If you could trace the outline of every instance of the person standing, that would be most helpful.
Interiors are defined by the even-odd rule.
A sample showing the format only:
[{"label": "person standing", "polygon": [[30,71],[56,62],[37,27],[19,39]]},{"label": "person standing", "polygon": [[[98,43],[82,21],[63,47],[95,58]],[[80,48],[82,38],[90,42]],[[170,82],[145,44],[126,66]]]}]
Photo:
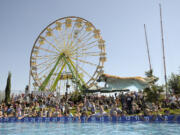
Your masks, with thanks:
[{"label": "person standing", "polygon": [[128,114],[132,114],[132,106],[133,98],[128,92],[128,95],[126,99],[127,107],[127,112]]}]

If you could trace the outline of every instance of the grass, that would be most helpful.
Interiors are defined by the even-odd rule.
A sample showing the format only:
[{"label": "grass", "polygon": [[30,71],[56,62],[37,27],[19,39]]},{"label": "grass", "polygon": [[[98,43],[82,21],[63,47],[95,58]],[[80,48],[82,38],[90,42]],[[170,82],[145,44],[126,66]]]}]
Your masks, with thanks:
[{"label": "grass", "polygon": [[[170,114],[175,115],[180,115],[180,109],[174,109],[166,108],[162,108],[161,111],[151,113],[154,114],[152,115],[159,114],[164,115],[164,110],[169,110]],[[73,115],[77,113],[76,110],[76,109],[74,106],[70,111]],[[91,111],[87,111],[87,114],[90,115],[91,115]],[[105,110],[105,112],[109,113],[110,109],[109,110]],[[140,113],[137,115],[141,115],[144,113]],[[95,112],[97,113],[100,111],[98,110]],[[132,115],[126,115],[129,116],[134,116]]]},{"label": "grass", "polygon": [[[180,109],[172,109],[168,108],[163,108],[163,112],[165,109],[168,110],[169,110],[170,114],[176,115],[180,115]],[[164,114],[164,112],[161,113]]]}]

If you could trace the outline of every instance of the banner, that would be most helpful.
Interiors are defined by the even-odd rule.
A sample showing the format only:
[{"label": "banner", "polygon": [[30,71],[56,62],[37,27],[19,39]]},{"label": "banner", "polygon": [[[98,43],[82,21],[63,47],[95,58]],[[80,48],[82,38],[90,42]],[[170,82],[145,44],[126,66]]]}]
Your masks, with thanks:
[{"label": "banner", "polygon": [[104,123],[111,122],[117,123],[124,122],[158,122],[175,122],[180,123],[180,115],[171,115],[167,116],[130,116],[112,117],[107,116],[97,117],[98,116],[83,117],[77,118],[79,117],[25,117],[21,119],[19,119],[15,117],[4,118],[0,118],[0,123],[4,123],[9,122],[9,123],[18,122],[52,122],[58,122],[62,123],[71,122],[79,122],[83,123],[88,122],[106,122]]}]

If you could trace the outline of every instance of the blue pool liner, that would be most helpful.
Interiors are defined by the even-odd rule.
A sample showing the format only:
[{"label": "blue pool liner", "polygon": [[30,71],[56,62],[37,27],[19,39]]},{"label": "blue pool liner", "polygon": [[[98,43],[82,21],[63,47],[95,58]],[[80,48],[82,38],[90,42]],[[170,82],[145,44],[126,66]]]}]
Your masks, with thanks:
[{"label": "blue pool liner", "polygon": [[80,117],[80,119],[77,117],[25,117],[21,119],[15,118],[17,117],[4,118],[0,118],[0,123],[4,123],[9,122],[7,123],[20,122],[58,122],[62,123],[71,122],[82,122],[80,123],[89,122],[105,122],[103,123],[112,122],[116,122],[114,123],[121,122],[155,122],[169,122],[169,123],[173,122],[180,123],[180,115],[170,115],[168,116],[124,116],[118,117],[112,116],[114,117],[105,116],[99,117],[95,116],[85,117]]}]

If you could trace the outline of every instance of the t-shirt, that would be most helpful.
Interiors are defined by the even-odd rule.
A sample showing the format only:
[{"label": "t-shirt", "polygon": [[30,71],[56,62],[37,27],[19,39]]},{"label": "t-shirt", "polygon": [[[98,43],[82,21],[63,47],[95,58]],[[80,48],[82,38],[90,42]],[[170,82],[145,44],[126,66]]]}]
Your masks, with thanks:
[{"label": "t-shirt", "polygon": [[127,102],[127,104],[132,104],[133,98],[129,96],[128,96],[126,100]]}]

